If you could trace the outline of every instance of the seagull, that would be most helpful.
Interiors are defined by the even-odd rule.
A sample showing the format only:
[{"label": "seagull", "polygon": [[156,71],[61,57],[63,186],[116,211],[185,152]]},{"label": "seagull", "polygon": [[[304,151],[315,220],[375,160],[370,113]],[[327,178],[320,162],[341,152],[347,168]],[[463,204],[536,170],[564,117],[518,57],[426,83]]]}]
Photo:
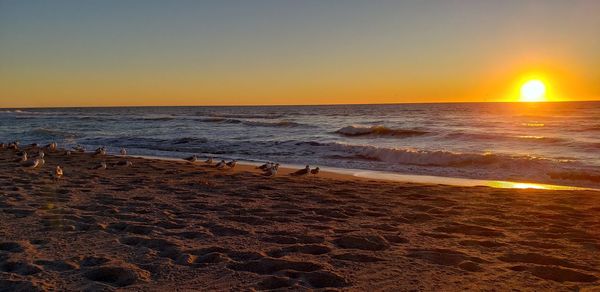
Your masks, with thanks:
[{"label": "seagull", "polygon": [[107,165],[106,162],[101,162],[101,163],[93,168],[95,170],[103,170],[107,169]]},{"label": "seagull", "polygon": [[225,167],[226,165],[226,164],[225,160],[221,160],[220,162],[215,165],[215,166],[217,169],[221,169]]},{"label": "seagull", "polygon": [[19,150],[19,145],[18,141],[14,141],[16,142],[12,142],[8,144],[7,148],[12,150],[17,151]]},{"label": "seagull", "polygon": [[65,153],[66,156],[70,156],[71,155],[71,151],[69,150],[68,149]]},{"label": "seagull", "polygon": [[206,164],[211,165],[213,163],[213,159],[214,158],[210,157],[205,161]]},{"label": "seagull", "polygon": [[27,152],[25,151],[21,151],[17,153],[17,156],[22,156],[27,155]]},{"label": "seagull", "polygon": [[191,156],[183,159],[185,160],[193,163],[197,161],[198,159],[197,155],[193,155]]},{"label": "seagull", "polygon": [[106,147],[102,146],[103,147],[100,147],[96,149],[94,154],[97,155],[106,155],[107,153]]},{"label": "seagull", "polygon": [[73,149],[74,151],[82,153],[86,151],[86,148],[84,146],[77,144],[79,145],[74,146]]},{"label": "seagull", "polygon": [[131,161],[127,160],[121,160],[116,163],[116,165],[120,166],[124,166],[128,167],[133,165],[133,163]]},{"label": "seagull", "polygon": [[120,153],[122,156],[126,156],[127,154],[127,150],[125,148],[121,148]]},{"label": "seagull", "polygon": [[55,142],[51,142],[53,143],[50,143],[43,147],[46,149],[50,152],[52,152],[56,151],[57,147],[57,143]]},{"label": "seagull", "polygon": [[236,166],[237,162],[237,160],[233,160],[225,164],[229,167],[232,168],[234,168]]},{"label": "seagull", "polygon": [[40,168],[45,164],[45,160],[44,159],[40,157],[41,158],[35,159],[39,161],[38,166],[37,164],[36,168]]},{"label": "seagull", "polygon": [[43,151],[39,151],[37,155],[37,157],[42,158],[46,157],[45,156],[45,153]]},{"label": "seagull", "polygon": [[39,146],[39,144],[37,143],[34,143],[30,144],[30,147],[33,148],[38,148]]},{"label": "seagull", "polygon": [[255,167],[258,169],[260,169],[265,171],[273,167],[273,163],[271,162],[266,162],[266,163],[260,166]]},{"label": "seagull", "polygon": [[293,173],[290,174],[293,176],[301,176],[306,175],[310,172],[310,168],[309,165],[305,165],[307,166],[303,169],[297,171]]},{"label": "seagull", "polygon": [[275,164],[275,165],[265,170],[266,171],[262,174],[265,176],[267,176],[272,177],[276,175],[279,167],[279,164]]},{"label": "seagull", "polygon": [[56,166],[56,167],[52,175],[55,180],[57,180],[61,178],[62,178],[63,174],[63,171],[61,167],[60,166]]},{"label": "seagull", "polygon": [[15,160],[15,162],[26,162],[28,160],[28,156],[26,152],[24,152],[21,157]]},{"label": "seagull", "polygon": [[320,169],[321,168],[317,167],[313,169],[310,171],[311,174],[316,175],[319,173]]},{"label": "seagull", "polygon": [[27,160],[22,162],[21,165],[23,167],[29,168],[32,169],[36,168],[39,165],[40,161],[39,159],[35,159],[33,160]]}]

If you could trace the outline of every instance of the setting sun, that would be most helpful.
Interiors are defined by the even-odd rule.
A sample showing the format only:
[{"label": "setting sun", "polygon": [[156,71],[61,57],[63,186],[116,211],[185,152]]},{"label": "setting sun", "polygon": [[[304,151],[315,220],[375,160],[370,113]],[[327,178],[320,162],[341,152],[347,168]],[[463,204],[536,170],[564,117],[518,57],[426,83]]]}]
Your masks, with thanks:
[{"label": "setting sun", "polygon": [[546,99],[545,92],[546,94],[546,87],[542,81],[538,80],[530,80],[523,84],[520,90],[521,94],[520,101],[525,102],[536,102],[545,101]]}]

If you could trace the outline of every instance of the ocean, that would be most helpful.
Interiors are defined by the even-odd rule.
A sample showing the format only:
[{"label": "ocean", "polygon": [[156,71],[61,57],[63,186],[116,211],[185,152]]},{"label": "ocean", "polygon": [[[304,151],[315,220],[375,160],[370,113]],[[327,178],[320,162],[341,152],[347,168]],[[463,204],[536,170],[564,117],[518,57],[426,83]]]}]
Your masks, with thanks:
[{"label": "ocean", "polygon": [[60,147],[71,147],[79,143],[91,150],[99,146],[108,146],[110,152],[117,153],[122,146],[134,155],[169,157],[183,157],[193,154],[221,159],[236,159],[255,162],[274,161],[287,164],[381,171],[404,174],[545,183],[600,188],[600,102],[563,102],[558,103],[467,103],[295,106],[203,107],[159,107],[0,109],[0,141],[20,140],[22,144],[58,142]]}]

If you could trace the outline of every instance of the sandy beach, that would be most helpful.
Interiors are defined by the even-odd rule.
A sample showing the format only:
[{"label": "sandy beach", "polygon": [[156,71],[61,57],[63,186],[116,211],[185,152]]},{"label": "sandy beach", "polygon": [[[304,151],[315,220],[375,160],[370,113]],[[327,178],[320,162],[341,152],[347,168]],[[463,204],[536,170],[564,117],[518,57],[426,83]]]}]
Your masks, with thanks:
[{"label": "sandy beach", "polygon": [[[46,153],[46,163],[41,169],[27,170],[19,167],[13,150],[0,150],[0,240],[0,291],[73,290],[104,290],[147,291],[309,289],[371,291],[450,291],[475,290],[564,291],[600,289],[600,193],[592,191],[564,191],[497,189],[485,187],[459,187],[378,181],[324,173],[317,176],[291,177],[284,171],[274,178],[263,177],[250,166],[239,166],[234,170],[218,170],[205,164],[133,158],[131,167],[115,165],[123,157],[75,153],[67,157],[62,152]],[[56,165],[64,167],[64,177],[56,182],[49,176]],[[108,163],[107,170],[92,170],[101,160]]]}]

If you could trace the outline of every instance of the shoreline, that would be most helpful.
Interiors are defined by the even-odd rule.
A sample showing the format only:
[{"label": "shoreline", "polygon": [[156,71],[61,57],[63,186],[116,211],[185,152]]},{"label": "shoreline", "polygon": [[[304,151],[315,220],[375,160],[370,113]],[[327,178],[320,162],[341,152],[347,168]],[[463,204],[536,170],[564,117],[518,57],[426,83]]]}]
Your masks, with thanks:
[{"label": "shoreline", "polygon": [[[484,187],[510,189],[531,189],[554,190],[563,190],[600,191],[600,189],[562,185],[526,182],[518,182],[498,180],[474,179],[424,175],[414,175],[372,170],[350,169],[338,168],[332,167],[320,166],[320,171],[319,176],[326,178],[332,178],[346,180],[368,180],[436,185],[441,185],[465,187]],[[255,173],[261,173],[255,167],[263,164],[245,160],[238,160],[238,164],[235,171],[247,171]],[[134,157],[153,160],[161,160],[187,163],[181,158],[140,155],[127,155],[130,157]],[[278,175],[276,176],[287,175],[303,167],[302,165],[286,164],[281,164]],[[206,165],[202,160],[196,163],[196,165]]]}]

